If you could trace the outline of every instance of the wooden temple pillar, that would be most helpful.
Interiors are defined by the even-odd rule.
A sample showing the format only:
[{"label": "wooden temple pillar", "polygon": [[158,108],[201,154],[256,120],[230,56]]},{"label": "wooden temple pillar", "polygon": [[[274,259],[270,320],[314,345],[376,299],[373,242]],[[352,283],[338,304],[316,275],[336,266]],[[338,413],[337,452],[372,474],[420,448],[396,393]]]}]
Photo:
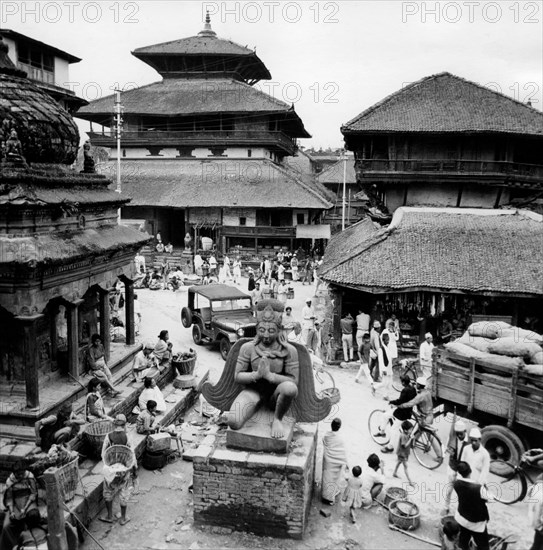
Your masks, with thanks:
[{"label": "wooden temple pillar", "polygon": [[125,325],[126,345],[132,345],[135,343],[135,330],[134,307],[134,282],[124,276],[123,281],[125,285]]},{"label": "wooden temple pillar", "polygon": [[67,318],[67,329],[68,351],[68,373],[77,380],[79,376],[79,307],[84,301],[80,299],[73,302],[66,302]]},{"label": "wooden temple pillar", "polygon": [[25,373],[26,405],[28,409],[36,410],[40,407],[39,394],[39,351],[37,345],[37,327],[38,321],[44,317],[43,313],[31,316],[18,316],[14,318],[20,322],[23,328],[23,341]]},{"label": "wooden temple pillar", "polygon": [[103,289],[98,286],[99,298],[100,333],[100,336],[104,349],[106,361],[109,361],[110,357],[111,341],[111,327],[110,322],[111,316],[110,289]]}]

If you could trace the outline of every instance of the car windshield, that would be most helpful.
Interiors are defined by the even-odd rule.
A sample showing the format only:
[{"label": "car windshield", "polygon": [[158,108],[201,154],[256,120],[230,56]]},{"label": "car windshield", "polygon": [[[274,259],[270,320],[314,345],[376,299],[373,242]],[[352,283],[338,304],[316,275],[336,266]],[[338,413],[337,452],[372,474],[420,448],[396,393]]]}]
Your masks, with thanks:
[{"label": "car windshield", "polygon": [[241,298],[239,299],[229,299],[213,301],[212,306],[213,311],[217,312],[221,312],[239,310],[251,310],[251,302],[250,298]]}]

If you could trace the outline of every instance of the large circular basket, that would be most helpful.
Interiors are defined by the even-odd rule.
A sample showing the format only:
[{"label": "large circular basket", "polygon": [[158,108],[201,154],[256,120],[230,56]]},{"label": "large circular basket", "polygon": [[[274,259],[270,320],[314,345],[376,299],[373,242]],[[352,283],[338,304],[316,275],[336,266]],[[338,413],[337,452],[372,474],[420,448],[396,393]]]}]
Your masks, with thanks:
[{"label": "large circular basket", "polygon": [[390,503],[396,500],[406,500],[408,495],[406,491],[399,487],[390,487],[385,491],[384,504],[388,507]]},{"label": "large circular basket", "polygon": [[401,500],[396,500],[391,502],[389,506],[389,523],[401,529],[408,531],[414,530],[418,528],[420,524],[420,512],[417,506],[413,503],[403,499]]},{"label": "large circular basket", "polygon": [[91,448],[95,456],[100,456],[105,436],[109,433],[114,430],[114,425],[112,420],[105,419],[103,420],[99,420],[91,423],[86,426],[83,432],[83,436],[85,440]]},{"label": "large circular basket", "polygon": [[192,375],[195,367],[197,356],[195,352],[194,356],[186,359],[178,360],[172,360],[172,364],[179,374],[180,375]]},{"label": "large circular basket", "polygon": [[128,470],[132,468],[136,463],[135,455],[130,447],[123,445],[111,445],[105,452],[103,458],[104,464],[107,466],[112,466],[116,464],[121,464]]}]

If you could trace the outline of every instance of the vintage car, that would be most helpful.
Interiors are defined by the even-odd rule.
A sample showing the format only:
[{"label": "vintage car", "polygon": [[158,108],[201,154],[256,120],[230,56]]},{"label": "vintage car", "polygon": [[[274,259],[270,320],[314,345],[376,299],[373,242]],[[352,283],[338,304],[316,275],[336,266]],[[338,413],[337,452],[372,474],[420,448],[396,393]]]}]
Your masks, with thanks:
[{"label": "vintage car", "polygon": [[223,284],[212,284],[203,286],[193,286],[188,289],[188,305],[181,310],[181,320],[184,327],[189,329],[192,325],[192,333],[195,344],[201,345],[205,342],[218,343],[221,355],[225,361],[231,346],[241,337],[254,337],[256,333],[256,319],[254,315],[251,297],[235,287]]}]

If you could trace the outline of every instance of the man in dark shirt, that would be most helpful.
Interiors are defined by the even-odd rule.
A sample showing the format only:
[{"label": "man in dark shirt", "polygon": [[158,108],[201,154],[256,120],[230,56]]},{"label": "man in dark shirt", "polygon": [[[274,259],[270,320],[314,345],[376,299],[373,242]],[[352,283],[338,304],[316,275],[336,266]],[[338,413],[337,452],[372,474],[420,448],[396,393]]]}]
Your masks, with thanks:
[{"label": "man in dark shirt", "polygon": [[406,408],[398,408],[399,405],[411,401],[417,394],[416,390],[411,383],[410,377],[406,375],[402,375],[401,380],[400,378],[403,387],[401,391],[398,399],[389,401],[390,404],[398,407],[392,412],[386,413],[387,420],[393,417],[399,421],[394,423],[392,430],[390,443],[383,448],[381,452],[388,453],[394,451],[399,433],[398,430],[399,424],[405,420],[409,420],[412,415],[412,407]]},{"label": "man in dark shirt", "polygon": [[454,489],[458,497],[458,508],[455,514],[455,519],[460,526],[460,533],[458,542],[461,550],[469,550],[470,546],[470,541],[472,537],[478,550],[489,550],[489,541],[487,529],[487,525],[489,518],[488,510],[486,504],[488,496],[484,487],[470,479],[471,471],[471,466],[466,462],[462,461],[458,463],[457,472],[459,477],[454,483]]}]

